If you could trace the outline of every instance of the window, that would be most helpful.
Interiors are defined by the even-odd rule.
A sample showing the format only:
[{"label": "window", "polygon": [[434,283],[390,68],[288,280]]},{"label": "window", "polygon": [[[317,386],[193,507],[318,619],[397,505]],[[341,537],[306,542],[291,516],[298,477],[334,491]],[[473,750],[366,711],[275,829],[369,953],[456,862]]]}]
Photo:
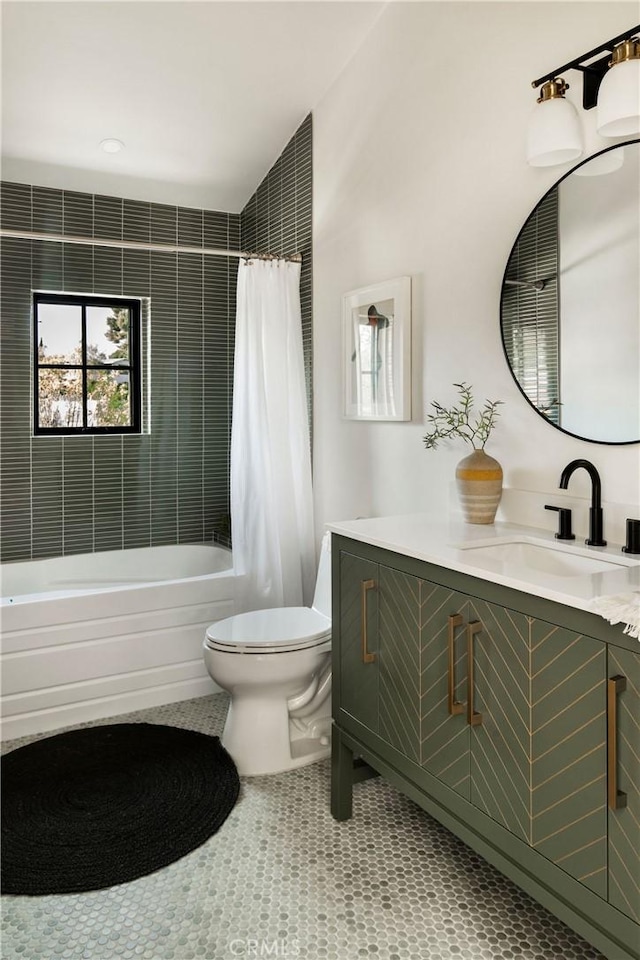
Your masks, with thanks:
[{"label": "window", "polygon": [[88,434],[141,432],[140,301],[131,299],[34,293],[34,429],[36,434]]}]

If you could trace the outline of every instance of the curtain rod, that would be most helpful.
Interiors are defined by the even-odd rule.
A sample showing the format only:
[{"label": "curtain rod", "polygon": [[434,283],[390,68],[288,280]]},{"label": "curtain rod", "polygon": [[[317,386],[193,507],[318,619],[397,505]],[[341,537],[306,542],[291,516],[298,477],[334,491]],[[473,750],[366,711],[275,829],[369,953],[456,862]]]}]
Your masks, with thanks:
[{"label": "curtain rod", "polygon": [[154,244],[142,242],[110,239],[102,239],[14,230],[2,228],[0,232],[0,236],[17,239],[27,239],[40,241],[102,246],[129,249],[176,253],[190,253],[209,256],[234,257],[248,259],[266,259],[283,260],[293,262],[302,262],[302,257],[300,253],[284,256],[268,253],[261,253],[190,246],[158,243]]}]

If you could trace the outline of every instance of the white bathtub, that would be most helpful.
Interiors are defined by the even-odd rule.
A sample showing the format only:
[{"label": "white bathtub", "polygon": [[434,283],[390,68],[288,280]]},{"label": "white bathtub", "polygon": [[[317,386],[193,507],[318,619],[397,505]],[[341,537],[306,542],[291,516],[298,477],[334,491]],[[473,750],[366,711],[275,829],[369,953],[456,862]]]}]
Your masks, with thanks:
[{"label": "white bathtub", "polygon": [[218,546],[197,544],[116,551],[6,564],[0,567],[2,647],[0,653],[2,672],[2,740],[212,693],[217,689],[204,668],[201,645],[206,626],[234,613],[235,589],[231,552]]}]

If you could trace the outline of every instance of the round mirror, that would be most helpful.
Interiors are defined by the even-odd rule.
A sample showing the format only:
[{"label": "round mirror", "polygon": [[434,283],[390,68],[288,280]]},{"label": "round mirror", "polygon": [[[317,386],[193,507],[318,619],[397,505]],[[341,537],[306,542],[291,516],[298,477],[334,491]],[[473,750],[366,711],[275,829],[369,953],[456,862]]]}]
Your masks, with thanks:
[{"label": "round mirror", "polygon": [[501,329],[505,354],[516,383],[533,408],[554,427],[579,438],[597,443],[620,444],[640,442],[640,139],[604,150],[572,169],[553,186],[535,208],[518,235],[506,267],[501,296]]}]

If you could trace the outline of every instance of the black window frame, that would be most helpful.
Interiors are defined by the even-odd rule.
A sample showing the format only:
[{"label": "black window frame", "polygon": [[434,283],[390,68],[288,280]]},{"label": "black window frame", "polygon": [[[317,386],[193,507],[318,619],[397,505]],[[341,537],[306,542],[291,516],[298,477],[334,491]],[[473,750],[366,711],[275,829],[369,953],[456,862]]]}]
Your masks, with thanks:
[{"label": "black window frame", "polygon": [[[141,300],[132,298],[102,296],[94,294],[80,295],[33,292],[33,369],[34,389],[33,426],[35,435],[66,435],[141,434],[142,428]],[[38,309],[40,304],[57,304],[81,307],[82,364],[40,363],[39,356]],[[83,426],[44,427],[39,424],[39,373],[40,369],[69,370],[80,370],[82,375],[82,406]],[[87,364],[87,341],[86,328],[88,307],[128,308],[130,312],[129,331],[129,356],[127,364]],[[115,370],[129,373],[129,384],[131,421],[130,425],[108,426],[88,426],[87,403],[87,380],[88,370]]]}]

